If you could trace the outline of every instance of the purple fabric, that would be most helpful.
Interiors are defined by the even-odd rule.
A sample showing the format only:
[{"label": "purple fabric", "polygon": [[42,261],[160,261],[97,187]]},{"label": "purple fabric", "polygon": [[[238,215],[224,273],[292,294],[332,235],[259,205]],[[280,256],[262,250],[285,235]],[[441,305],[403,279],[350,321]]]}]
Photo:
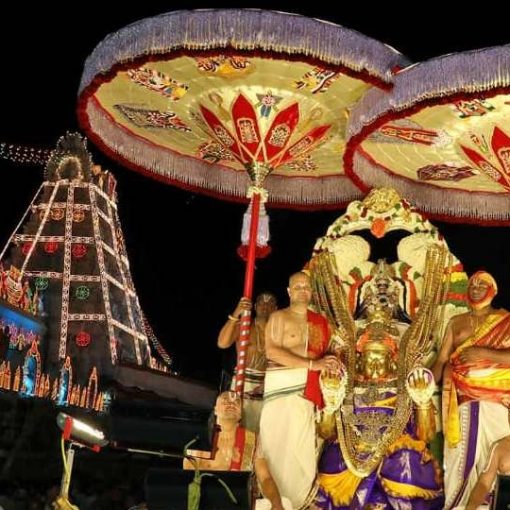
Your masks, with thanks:
[{"label": "purple fabric", "polygon": [[463,494],[464,494],[469,475],[473,468],[476,454],[479,418],[479,401],[474,401],[469,404],[470,406],[469,429],[466,459],[463,476],[464,481],[451,507],[453,508],[458,505]]},{"label": "purple fabric", "polygon": [[364,510],[369,503],[381,503],[384,501],[379,497],[382,496],[381,491],[378,490],[378,482],[375,471],[360,483],[358,490],[349,508],[353,510]]},{"label": "purple fabric", "polygon": [[393,415],[393,409],[389,408],[371,407],[364,407],[362,408],[358,408],[354,410],[354,414],[360,414],[366,412],[377,412],[383,414],[389,415]]},{"label": "purple fabric", "polygon": [[469,440],[468,447],[467,460],[464,472],[464,477],[467,478],[474,464],[476,453],[476,448],[478,432],[479,412],[479,401],[471,402],[470,409]]},{"label": "purple fabric", "polygon": [[[439,510],[443,508],[444,500],[443,495],[431,500],[426,500],[419,498],[395,498],[386,493],[379,478],[382,477],[397,482],[415,485],[427,490],[442,491],[442,487],[437,483],[435,467],[433,461],[423,462],[421,453],[406,448],[402,448],[383,459],[380,470],[375,471],[361,482],[351,503],[347,506],[335,506],[328,494],[320,487],[315,504],[322,510],[363,510],[369,504],[381,504],[381,508],[396,509],[403,508],[402,503],[412,504],[412,510]],[[340,473],[348,469],[342,456],[337,442],[327,444],[319,463],[319,472],[329,474]]]}]

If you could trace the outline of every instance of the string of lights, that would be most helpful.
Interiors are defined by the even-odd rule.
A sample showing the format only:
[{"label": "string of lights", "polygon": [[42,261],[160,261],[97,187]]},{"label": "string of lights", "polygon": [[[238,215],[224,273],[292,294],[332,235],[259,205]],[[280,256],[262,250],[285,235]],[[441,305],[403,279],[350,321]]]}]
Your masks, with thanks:
[{"label": "string of lights", "polygon": [[45,148],[40,148],[31,146],[5,143],[6,142],[0,142],[0,159],[9,161],[14,163],[33,166],[45,166],[50,157],[53,149]]}]

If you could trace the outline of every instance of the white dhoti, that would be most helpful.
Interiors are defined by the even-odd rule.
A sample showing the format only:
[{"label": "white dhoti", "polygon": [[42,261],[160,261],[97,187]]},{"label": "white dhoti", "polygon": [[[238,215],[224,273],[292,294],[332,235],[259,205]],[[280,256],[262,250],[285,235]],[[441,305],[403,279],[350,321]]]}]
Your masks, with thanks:
[{"label": "white dhoti", "polygon": [[261,453],[268,465],[271,474],[282,496],[289,499],[293,509],[300,509],[309,503],[317,471],[317,453],[314,414],[314,404],[302,397],[307,377],[307,369],[274,368],[266,371],[264,400],[260,424],[260,445]]},{"label": "white dhoti", "polygon": [[508,408],[501,404],[485,401],[465,402],[459,406],[461,440],[455,448],[451,448],[445,443],[444,456],[444,462],[445,474],[444,478],[445,490],[445,509],[462,508],[467,504],[470,494],[480,475],[486,467],[490,452],[491,446],[494,442],[510,434],[510,427],[508,419]]}]

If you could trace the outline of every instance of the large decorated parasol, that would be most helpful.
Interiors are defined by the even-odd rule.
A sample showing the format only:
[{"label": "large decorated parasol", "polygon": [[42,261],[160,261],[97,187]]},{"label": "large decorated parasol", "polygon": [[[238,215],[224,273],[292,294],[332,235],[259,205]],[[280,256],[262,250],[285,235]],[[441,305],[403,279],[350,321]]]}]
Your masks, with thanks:
[{"label": "large decorated parasol", "polygon": [[[255,10],[205,10],[174,12],[137,22],[109,36],[98,45],[86,63],[79,94],[79,119],[89,137],[110,156],[131,168],[171,184],[236,201],[250,201],[249,214],[244,228],[247,264],[244,295],[251,298],[254,263],[257,247],[263,252],[269,235],[258,215],[264,216],[263,202],[288,207],[313,209],[338,207],[359,196],[360,192],[344,173],[342,163],[347,118],[351,109],[370,87],[390,88],[394,70],[406,64],[405,59],[393,49],[353,31],[329,23],[288,14]],[[242,346],[248,339],[250,323],[248,314],[242,321],[237,383],[242,388],[244,356]]]},{"label": "large decorated parasol", "polygon": [[509,224],[510,217],[510,46],[503,46],[439,57],[410,67],[395,75],[394,87],[390,94],[371,89],[353,109],[348,128],[349,140],[344,162],[346,171],[363,190],[384,186],[392,186],[423,211],[441,219],[486,224]]}]

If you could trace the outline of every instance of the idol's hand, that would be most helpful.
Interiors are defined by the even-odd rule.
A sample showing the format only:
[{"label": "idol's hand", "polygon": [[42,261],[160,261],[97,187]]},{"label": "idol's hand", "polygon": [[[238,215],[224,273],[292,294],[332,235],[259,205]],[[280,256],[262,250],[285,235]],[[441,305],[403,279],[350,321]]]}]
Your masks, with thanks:
[{"label": "idol's hand", "polygon": [[408,375],[406,381],[406,386],[409,394],[413,401],[419,406],[424,406],[429,404],[435,389],[435,384],[433,375],[431,371],[423,367],[415,367]]},{"label": "idol's hand", "polygon": [[325,405],[323,410],[326,415],[330,415],[339,409],[344,400],[347,386],[347,380],[345,368],[342,364],[338,363],[338,369],[333,371],[327,370],[323,370],[320,375],[320,385]]},{"label": "idol's hand", "polygon": [[409,374],[407,379],[407,383],[410,388],[418,390],[423,390],[434,384],[433,379],[430,379],[430,370],[423,367],[415,367]]}]

